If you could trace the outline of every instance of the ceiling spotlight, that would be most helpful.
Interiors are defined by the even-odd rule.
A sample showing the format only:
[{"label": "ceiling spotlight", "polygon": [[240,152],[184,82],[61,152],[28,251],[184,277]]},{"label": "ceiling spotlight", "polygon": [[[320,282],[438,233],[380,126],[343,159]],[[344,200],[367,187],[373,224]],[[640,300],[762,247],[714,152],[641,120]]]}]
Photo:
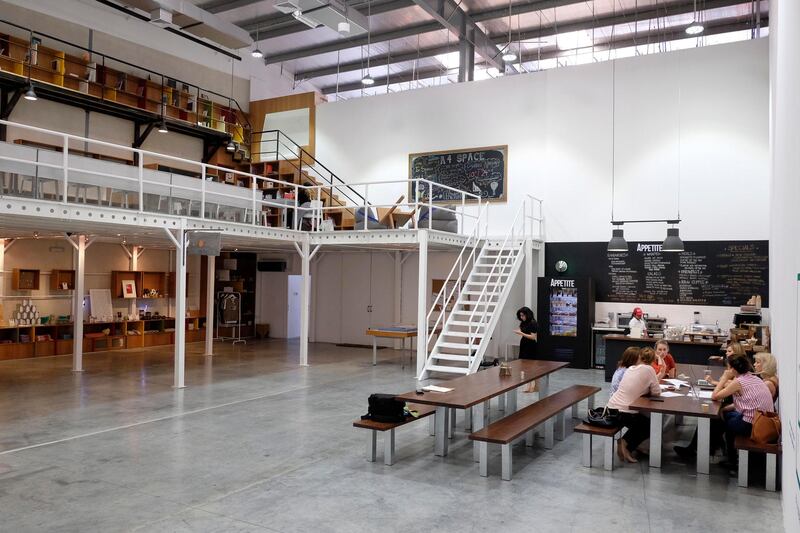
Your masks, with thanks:
[{"label": "ceiling spotlight", "polygon": [[516,61],[518,57],[516,53],[509,49],[509,50],[503,53],[502,57],[503,61],[508,62],[512,62]]},{"label": "ceiling spotlight", "polygon": [[607,246],[607,251],[612,252],[628,252],[628,244],[624,238],[622,228],[612,229],[612,237]]},{"label": "ceiling spotlight", "polygon": [[686,28],[685,32],[690,35],[696,35],[702,33],[704,30],[704,26],[699,22],[695,20]]},{"label": "ceiling spotlight", "polygon": [[35,101],[39,100],[32,85],[29,85],[27,90],[24,95],[23,98],[29,101]]},{"label": "ceiling spotlight", "polygon": [[375,84],[375,81],[368,72],[363,78],[362,77],[361,83],[366,86],[371,86]]},{"label": "ceiling spotlight", "polygon": [[168,131],[165,119],[164,120],[163,116],[158,127],[158,132],[161,133],[168,133]]},{"label": "ceiling spotlight", "polygon": [[227,144],[226,147],[226,151],[231,153],[236,151],[237,147],[235,142],[231,139]]},{"label": "ceiling spotlight", "polygon": [[346,21],[342,21],[344,22],[339,22],[337,26],[338,33],[343,34],[349,34],[351,30],[350,22]]},{"label": "ceiling spotlight", "polygon": [[35,231],[33,233],[33,237],[34,239],[38,239],[39,237],[39,233]]},{"label": "ceiling spotlight", "polygon": [[264,56],[263,52],[258,48],[256,48],[251,52],[251,56],[258,59],[261,58],[265,57]]}]

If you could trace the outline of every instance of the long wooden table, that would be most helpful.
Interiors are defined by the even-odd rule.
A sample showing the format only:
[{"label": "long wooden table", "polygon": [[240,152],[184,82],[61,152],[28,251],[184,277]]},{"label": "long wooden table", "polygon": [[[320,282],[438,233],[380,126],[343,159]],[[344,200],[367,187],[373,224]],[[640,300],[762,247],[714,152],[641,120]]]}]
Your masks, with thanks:
[{"label": "long wooden table", "polygon": [[[710,419],[720,417],[721,407],[720,402],[695,397],[691,389],[682,386],[679,390],[671,391],[682,395],[674,397],[657,399],[646,397],[640,398],[630,405],[630,409],[650,414],[650,447],[649,466],[655,468],[661,468],[663,418],[664,414],[674,415],[678,418],[684,416],[696,417],[698,421],[697,462],[697,472],[701,474],[709,474],[710,462]],[[719,379],[722,372],[722,367],[710,367],[699,365],[677,364],[677,373],[689,376],[690,385],[694,385],[694,391],[700,391],[696,386],[696,379],[704,379],[705,369],[709,369],[714,379]],[[707,411],[702,407],[707,404]]]},{"label": "long wooden table", "polygon": [[377,363],[377,337],[400,339],[402,340],[402,350],[405,350],[405,338],[412,338],[411,345],[411,349],[413,349],[413,338],[418,335],[417,326],[410,326],[394,325],[392,326],[381,326],[371,327],[366,330],[366,335],[372,336],[372,343],[373,353],[372,362],[374,367]]},{"label": "long wooden table", "polygon": [[[542,379],[539,385],[540,398],[546,396],[548,392],[550,374],[570,364],[563,362],[520,359],[510,362],[511,376],[500,376],[500,367],[493,367],[486,370],[442,382],[440,385],[454,390],[445,393],[425,392],[418,394],[414,390],[396,397],[403,401],[436,406],[435,425],[435,456],[446,456],[448,452],[447,432],[450,425],[449,418],[450,409],[466,409],[475,408],[472,423],[472,430],[482,429],[488,421],[488,403],[492,398],[515,390],[519,387],[535,380]],[[516,394],[509,394],[506,403],[506,412],[516,411]],[[476,444],[475,450],[476,458],[478,449]],[[524,379],[520,373],[525,372]]]}]

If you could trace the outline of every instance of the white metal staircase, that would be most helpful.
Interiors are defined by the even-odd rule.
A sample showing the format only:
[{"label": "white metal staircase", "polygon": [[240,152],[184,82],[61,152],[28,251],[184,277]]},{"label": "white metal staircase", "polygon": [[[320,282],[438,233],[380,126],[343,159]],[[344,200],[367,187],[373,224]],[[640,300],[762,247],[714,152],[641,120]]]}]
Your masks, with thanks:
[{"label": "white metal staircase", "polygon": [[[524,249],[528,227],[528,218],[532,222],[542,220],[533,216],[533,206],[528,216],[529,202],[525,201],[519,208],[509,231],[505,238],[495,239],[480,238],[474,233],[462,250],[441,289],[434,300],[428,315],[428,326],[425,336],[419,341],[428,343],[436,335],[436,340],[426,359],[424,367],[418,379],[428,379],[431,372],[462,375],[477,372],[491,339],[492,334],[503,311],[515,279],[525,259]],[[518,220],[522,220],[522,231],[517,230]]]},{"label": "white metal staircase", "polygon": [[524,259],[523,244],[502,248],[497,247],[486,241],[473,265],[472,269],[453,306],[452,310],[446,311],[447,317],[443,327],[426,362],[425,373],[434,372],[457,374],[467,374],[477,371],[489,343],[491,335],[499,319],[500,312],[504,307],[514,280]]}]

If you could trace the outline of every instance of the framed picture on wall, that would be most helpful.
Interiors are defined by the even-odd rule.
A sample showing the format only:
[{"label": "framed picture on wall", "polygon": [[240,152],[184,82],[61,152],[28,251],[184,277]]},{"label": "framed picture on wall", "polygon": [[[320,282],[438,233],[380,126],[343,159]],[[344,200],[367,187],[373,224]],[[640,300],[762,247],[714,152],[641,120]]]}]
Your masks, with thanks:
[{"label": "framed picture on wall", "polygon": [[127,299],[136,298],[136,289],[134,280],[123,280],[122,285],[123,297]]}]

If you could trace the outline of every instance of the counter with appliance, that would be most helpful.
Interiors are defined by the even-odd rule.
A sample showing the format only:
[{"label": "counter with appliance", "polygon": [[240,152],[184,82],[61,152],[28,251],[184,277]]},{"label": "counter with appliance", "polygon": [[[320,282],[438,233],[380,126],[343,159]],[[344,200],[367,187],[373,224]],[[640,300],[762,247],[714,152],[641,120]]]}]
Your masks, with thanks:
[{"label": "counter with appliance", "polygon": [[[670,351],[677,363],[706,365],[709,357],[722,355],[721,342],[697,340],[690,341],[682,340],[668,340]],[[637,348],[654,347],[657,338],[634,338],[623,335],[612,334],[603,336],[605,343],[605,381],[610,382],[619,360],[626,348],[633,346]]]}]

